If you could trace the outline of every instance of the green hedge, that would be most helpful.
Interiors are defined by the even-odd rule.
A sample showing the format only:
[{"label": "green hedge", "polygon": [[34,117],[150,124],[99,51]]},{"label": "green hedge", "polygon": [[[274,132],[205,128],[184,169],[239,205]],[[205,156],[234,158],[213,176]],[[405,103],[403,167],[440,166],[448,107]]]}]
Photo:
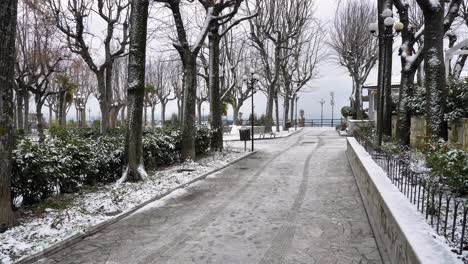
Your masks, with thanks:
[{"label": "green hedge", "polygon": [[[100,136],[97,129],[87,129],[57,130],[52,131],[53,136],[49,138],[42,144],[34,144],[26,139],[19,139],[13,154],[14,161],[13,166],[12,189],[13,198],[23,197],[22,205],[30,205],[41,201],[56,193],[75,193],[84,185],[94,185],[98,183],[112,183],[121,177],[123,168],[125,135],[123,130],[112,131],[109,136]],[[180,161],[181,139],[181,132],[177,129],[152,129],[144,132],[143,141],[145,166],[147,170],[152,170],[160,166],[167,166]],[[211,131],[206,127],[198,127],[196,134],[196,144],[197,154],[203,154],[210,150]]]}]

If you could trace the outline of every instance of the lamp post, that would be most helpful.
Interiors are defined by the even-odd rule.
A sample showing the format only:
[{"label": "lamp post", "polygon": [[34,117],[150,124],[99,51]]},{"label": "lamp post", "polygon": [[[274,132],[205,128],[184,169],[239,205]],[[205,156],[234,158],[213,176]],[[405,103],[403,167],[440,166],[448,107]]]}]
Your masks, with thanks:
[{"label": "lamp post", "polygon": [[295,106],[296,106],[295,117],[295,131],[297,131],[298,121],[298,116],[297,118],[298,112],[298,102],[299,98],[300,97],[296,96],[295,101],[296,101]]},{"label": "lamp post", "polygon": [[243,75],[243,79],[246,84],[247,84],[247,88],[251,90],[251,137],[252,135],[251,140],[252,151],[254,151],[254,101],[255,85],[259,80],[259,76],[255,73],[255,69],[251,67],[250,72],[250,77],[246,75]]},{"label": "lamp post", "polygon": [[332,110],[332,116],[331,123],[331,127],[334,127],[334,104],[335,106],[334,92],[333,91],[331,92],[330,93],[331,98],[330,102]]},{"label": "lamp post", "polygon": [[323,127],[323,106],[326,101],[322,98],[319,102],[321,105],[321,127]]},{"label": "lamp post", "polygon": [[[385,31],[381,36],[378,32],[378,23],[373,23],[369,24],[369,30],[372,35],[378,38],[383,38],[384,48],[384,60],[382,64],[382,80],[379,86],[378,93],[378,105],[377,128],[376,142],[379,147],[382,143],[384,124],[385,112],[385,101],[390,102],[391,98],[391,80],[390,82],[390,86],[389,88],[387,82],[385,79],[387,75],[387,71],[391,71],[391,65],[388,65],[387,58],[392,56],[392,47],[388,47],[387,43],[400,33],[403,30],[404,26],[401,22],[394,20],[393,15],[393,11],[390,9],[385,9],[380,16],[384,18]],[[387,109],[391,109],[389,105]],[[391,123],[390,124],[390,130],[391,128]]]},{"label": "lamp post", "polygon": [[75,102],[77,110],[77,118],[79,126],[80,127],[82,127],[82,121],[83,123],[82,116],[82,110],[83,112],[85,108],[84,103],[84,98],[80,92],[78,92],[75,97]]}]

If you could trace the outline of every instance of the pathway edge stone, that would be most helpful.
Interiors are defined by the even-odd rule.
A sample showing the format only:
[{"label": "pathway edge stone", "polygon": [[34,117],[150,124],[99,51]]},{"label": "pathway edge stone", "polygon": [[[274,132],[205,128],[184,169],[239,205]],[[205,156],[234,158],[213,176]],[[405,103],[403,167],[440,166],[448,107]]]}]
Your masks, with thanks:
[{"label": "pathway edge stone", "polygon": [[253,151],[255,152],[250,152],[230,162],[225,165],[210,171],[186,183],[182,184],[159,195],[138,205],[123,213],[113,218],[107,220],[92,227],[88,230],[83,233],[76,234],[45,249],[27,257],[21,259],[13,263],[16,264],[28,264],[36,262],[44,258],[52,255],[57,252],[70,246],[80,241],[101,231],[107,227],[129,216],[145,206],[151,203],[161,199],[177,190],[182,189],[199,181],[203,180],[209,176],[222,170],[232,165],[257,153],[259,151]]}]

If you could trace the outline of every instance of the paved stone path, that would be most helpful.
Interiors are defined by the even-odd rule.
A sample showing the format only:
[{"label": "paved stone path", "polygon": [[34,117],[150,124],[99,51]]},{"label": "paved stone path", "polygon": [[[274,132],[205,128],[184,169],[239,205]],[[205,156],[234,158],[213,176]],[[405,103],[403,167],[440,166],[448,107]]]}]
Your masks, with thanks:
[{"label": "paved stone path", "polygon": [[332,130],[306,129],[288,138],[257,142],[258,153],[187,189],[187,194],[170,200],[164,207],[150,209],[133,215],[47,259],[42,259],[40,263],[240,263],[296,263],[319,264],[337,263],[350,264],[382,263],[356,184],[345,156],[345,139],[340,137]]}]

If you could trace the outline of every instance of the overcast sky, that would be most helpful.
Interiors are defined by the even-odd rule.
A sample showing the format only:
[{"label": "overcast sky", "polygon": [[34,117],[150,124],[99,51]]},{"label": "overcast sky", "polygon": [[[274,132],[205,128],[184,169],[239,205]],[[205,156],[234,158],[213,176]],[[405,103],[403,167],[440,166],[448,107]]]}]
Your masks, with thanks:
[{"label": "overcast sky", "polygon": [[[341,116],[340,111],[341,107],[349,104],[349,97],[351,93],[352,82],[346,70],[338,65],[330,59],[331,55],[328,56],[329,60],[322,62],[320,69],[320,77],[309,84],[312,88],[307,92],[299,95],[299,109],[303,109],[307,118],[320,118],[320,104],[319,102],[322,98],[326,100],[324,107],[324,118],[331,118],[330,92],[335,92],[335,119]],[[327,28],[333,18],[336,8],[336,1],[331,1],[317,0],[317,8],[316,15]],[[266,97],[257,92],[255,99],[255,111],[258,116],[265,112],[266,103]],[[98,105],[96,100],[93,100],[90,105],[91,111],[91,116],[98,119],[100,115]],[[177,111],[176,103],[169,103],[166,115],[169,118],[172,113]],[[247,117],[250,113],[250,101],[245,103],[241,111]],[[375,84],[376,76],[375,71],[370,75],[367,83]],[[209,104],[203,106],[206,115],[209,110]],[[367,25],[363,25],[363,33],[367,35]],[[69,114],[70,118],[74,118],[74,109]],[[399,75],[397,67],[394,71],[394,76]],[[232,110],[228,112],[229,119],[232,119]],[[160,111],[158,106],[156,113],[158,120]],[[282,104],[282,99],[279,103]]]}]

